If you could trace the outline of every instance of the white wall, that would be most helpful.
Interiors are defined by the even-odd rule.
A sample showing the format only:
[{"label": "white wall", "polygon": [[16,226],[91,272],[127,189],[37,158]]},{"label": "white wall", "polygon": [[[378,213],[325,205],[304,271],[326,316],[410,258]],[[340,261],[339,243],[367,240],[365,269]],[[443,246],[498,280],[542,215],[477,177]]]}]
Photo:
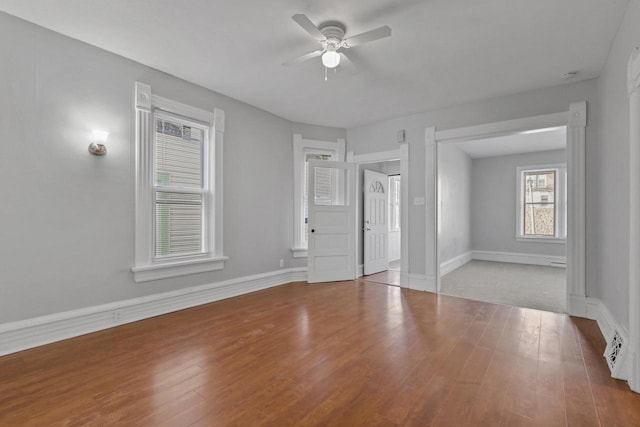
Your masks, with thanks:
[{"label": "white wall", "polygon": [[[597,92],[595,79],[479,101],[472,103],[373,123],[368,125],[347,130],[347,151],[353,151],[357,154],[371,153],[397,149],[396,135],[398,130],[405,129],[409,152],[410,174],[408,182],[410,207],[408,212],[411,231],[409,237],[410,256],[409,263],[410,273],[424,274],[426,265],[425,246],[425,206],[413,205],[414,196],[425,196],[425,127],[434,125],[440,130],[567,111],[571,102],[588,101],[588,124],[586,132],[586,140],[587,170],[594,171],[598,160],[598,147],[595,118]],[[596,287],[596,253],[598,245],[594,212],[598,209],[596,198],[598,179],[596,174],[588,172],[587,181],[587,263],[591,272],[587,276],[587,291],[590,296]]]},{"label": "white wall", "polygon": [[[597,219],[595,223],[598,231],[598,249],[595,260],[599,267],[594,295],[602,301],[620,324],[628,328],[629,324],[628,313],[628,262],[627,257],[629,245],[628,231],[629,223],[629,126],[629,100],[627,90],[627,63],[634,48],[640,45],[640,0],[630,0],[627,12],[612,46],[598,83],[598,122],[600,141],[596,154],[598,159],[595,169],[597,180],[597,187],[591,194],[595,201],[595,209],[591,212]],[[588,169],[586,173],[594,173]]]},{"label": "white wall", "polygon": [[[307,134],[337,136],[339,131],[295,124],[256,108],[99,49],[0,13],[0,130],[0,323],[8,322],[239,277],[278,269],[281,258],[287,267],[305,265],[305,260],[296,260],[291,257],[293,211],[292,164],[292,128],[301,126]],[[134,283],[130,269],[134,258],[134,81],[150,84],[156,94],[205,109],[222,108],[226,113],[224,160],[224,251],[230,258],[224,270],[138,284]],[[108,153],[104,158],[93,157],[87,151],[92,128],[109,130]]]},{"label": "white wall", "polygon": [[555,256],[566,256],[566,244],[560,243],[524,242],[516,240],[516,224],[517,186],[516,171],[517,167],[561,163],[566,163],[566,150],[561,150],[548,151],[472,159],[472,178],[471,206],[472,230],[472,246],[474,250],[546,255]]},{"label": "white wall", "polygon": [[471,215],[472,160],[468,155],[453,144],[438,144],[438,182],[440,197],[439,237],[438,238],[440,262],[443,263],[472,250],[471,239],[472,232]]}]

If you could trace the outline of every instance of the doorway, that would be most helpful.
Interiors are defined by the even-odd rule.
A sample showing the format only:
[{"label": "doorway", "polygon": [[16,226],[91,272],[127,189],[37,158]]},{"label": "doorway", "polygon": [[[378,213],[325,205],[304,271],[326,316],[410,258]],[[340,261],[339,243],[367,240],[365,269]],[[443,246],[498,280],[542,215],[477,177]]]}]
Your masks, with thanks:
[{"label": "doorway", "polygon": [[488,302],[562,313],[566,311],[566,228],[567,214],[566,191],[566,125],[551,128],[533,129],[503,135],[459,141],[440,142],[437,147],[438,163],[438,196],[439,202],[438,233],[440,268],[440,292],[447,295]]},{"label": "doorway", "polygon": [[363,164],[360,169],[362,201],[361,205],[362,237],[362,255],[364,280],[396,286],[401,286],[401,198],[402,180],[399,160],[392,160],[383,162]]},{"label": "doorway", "polygon": [[[385,188],[385,193],[389,192],[390,186],[395,186],[391,192],[395,197],[386,203],[387,207],[384,214],[387,227],[391,226],[385,244],[387,259],[382,271],[372,279],[382,283],[409,288],[412,288],[412,276],[409,272],[409,240],[408,236],[409,226],[408,203],[409,147],[407,143],[401,143],[399,149],[389,151],[357,155],[347,153],[347,160],[356,164],[356,186],[358,194],[357,200],[356,219],[357,246],[355,254],[357,277],[364,276],[365,227],[364,210],[364,171],[368,169],[384,174],[384,178],[379,179]],[[388,212],[391,204],[392,211]]]},{"label": "doorway", "polygon": [[566,312],[573,316],[585,317],[587,306],[585,279],[586,267],[585,246],[586,224],[585,208],[586,204],[585,179],[585,148],[587,117],[587,102],[577,102],[570,104],[569,111],[538,116],[441,131],[436,131],[435,127],[428,127],[425,132],[425,174],[426,198],[425,215],[426,231],[425,235],[426,277],[433,289],[441,290],[441,271],[438,226],[440,203],[437,188],[438,165],[437,158],[438,144],[444,142],[461,141],[526,132],[531,130],[554,128],[566,126],[567,140],[566,157],[567,184],[566,261]]}]

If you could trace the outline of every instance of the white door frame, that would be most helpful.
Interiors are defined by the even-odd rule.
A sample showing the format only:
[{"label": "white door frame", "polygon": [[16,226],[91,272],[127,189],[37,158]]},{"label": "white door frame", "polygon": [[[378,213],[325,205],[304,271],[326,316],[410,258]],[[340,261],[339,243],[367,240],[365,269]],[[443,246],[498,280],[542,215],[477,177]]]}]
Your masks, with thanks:
[{"label": "white door frame", "polygon": [[[381,152],[356,155],[352,152],[347,152],[347,161],[352,162],[356,164],[356,215],[357,217],[361,201],[361,185],[360,179],[361,165],[396,160],[400,160],[401,178],[401,271],[401,287],[409,287],[409,210],[409,143],[401,143],[399,149]],[[358,237],[356,244],[355,268],[357,278],[363,275],[363,266],[359,265],[358,259],[358,255],[361,249],[359,236],[363,233],[358,227],[359,221],[356,217],[356,233]]]},{"label": "white door frame", "polygon": [[440,289],[440,267],[437,226],[438,215],[437,172],[437,143],[475,139],[481,137],[495,136],[537,129],[567,126],[567,191],[568,195],[567,230],[567,312],[572,316],[586,317],[586,254],[585,250],[586,232],[585,152],[587,116],[586,111],[586,102],[571,103],[568,112],[557,113],[467,127],[440,131],[436,131],[436,127],[427,127],[425,133],[426,155],[425,173],[426,193],[426,242],[434,242],[426,247],[426,256],[427,280],[434,280],[435,289]]},{"label": "white door frame", "polygon": [[628,89],[630,101],[630,136],[629,145],[630,169],[629,174],[630,178],[629,195],[630,208],[629,212],[630,216],[629,232],[630,234],[629,261],[629,347],[631,359],[631,371],[629,381],[630,389],[640,393],[640,267],[637,263],[640,258],[640,199],[638,195],[640,190],[640,48],[636,48],[630,58],[628,66]]}]

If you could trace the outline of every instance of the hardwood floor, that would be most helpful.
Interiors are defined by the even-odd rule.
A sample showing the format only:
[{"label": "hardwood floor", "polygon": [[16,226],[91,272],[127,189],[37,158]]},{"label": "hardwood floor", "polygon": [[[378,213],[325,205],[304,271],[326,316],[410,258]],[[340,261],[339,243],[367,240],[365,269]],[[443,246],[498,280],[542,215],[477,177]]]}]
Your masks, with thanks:
[{"label": "hardwood floor", "polygon": [[602,355],[605,344],[595,322],[547,312],[496,305],[363,282],[346,282],[327,284],[291,284],[110,329],[0,358],[0,426],[106,425],[192,426],[285,426],[296,425],[395,426],[534,426],[640,426],[640,395],[630,392],[626,384],[611,378]]}]

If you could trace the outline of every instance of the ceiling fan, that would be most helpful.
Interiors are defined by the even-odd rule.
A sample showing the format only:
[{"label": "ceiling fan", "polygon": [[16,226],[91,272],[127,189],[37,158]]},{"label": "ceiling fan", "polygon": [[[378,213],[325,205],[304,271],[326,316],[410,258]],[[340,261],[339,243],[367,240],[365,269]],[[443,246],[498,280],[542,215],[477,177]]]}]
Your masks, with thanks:
[{"label": "ceiling fan", "polygon": [[304,14],[296,14],[291,17],[297,23],[320,44],[321,49],[311,52],[289,61],[282,64],[285,66],[292,66],[319,56],[321,56],[322,62],[325,67],[325,81],[326,79],[326,70],[330,68],[334,69],[339,66],[341,62],[350,68],[356,69],[346,54],[345,50],[369,42],[388,37],[391,35],[391,28],[387,26],[380,27],[345,39],[345,27],[342,23],[333,21],[317,26]]}]

